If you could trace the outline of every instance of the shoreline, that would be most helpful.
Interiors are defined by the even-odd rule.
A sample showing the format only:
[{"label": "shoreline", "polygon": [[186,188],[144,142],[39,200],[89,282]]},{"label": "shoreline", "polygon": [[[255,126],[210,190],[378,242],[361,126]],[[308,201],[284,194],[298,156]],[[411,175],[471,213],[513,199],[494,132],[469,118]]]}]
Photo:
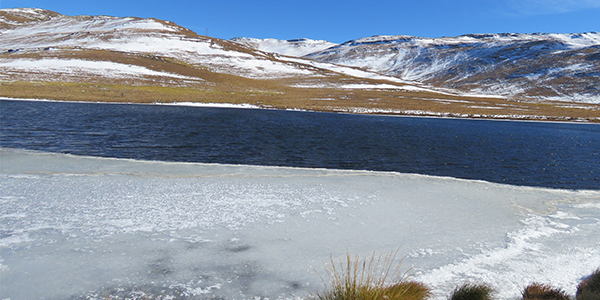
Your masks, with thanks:
[{"label": "shoreline", "polygon": [[128,101],[119,102],[74,100],[64,100],[29,98],[13,98],[0,96],[0,101],[4,100],[9,101],[53,102],[62,103],[81,103],[100,104],[143,105],[179,106],[188,107],[227,108],[289,111],[344,114],[357,115],[365,115],[399,117],[433,118],[444,119],[473,120],[535,122],[562,123],[583,124],[600,124],[600,116],[595,119],[572,117],[558,117],[546,116],[524,115],[503,115],[473,114],[442,112],[436,112],[420,110],[407,110],[379,109],[379,111],[364,109],[360,112],[361,108],[349,107],[347,112],[340,109],[322,110],[312,110],[297,108],[281,108],[255,105],[247,103],[234,103],[178,102],[156,102],[140,103]]},{"label": "shoreline", "polygon": [[[236,164],[180,161],[169,161],[101,156],[85,155],[34,149],[4,147],[0,146],[0,155],[4,152],[14,155],[55,155],[74,158],[101,160],[111,163],[123,162],[137,164],[147,164],[166,165],[170,167],[180,165],[188,167],[205,166],[209,166],[227,169],[246,168],[254,170],[260,169],[265,170],[269,173],[276,173],[282,170],[293,170],[311,173],[322,172],[322,174],[315,175],[299,174],[291,177],[303,177],[307,176],[332,177],[341,176],[345,177],[376,176],[410,178],[438,180],[441,181],[451,181],[459,183],[469,183],[487,185],[490,187],[497,186],[509,187],[519,190],[542,191],[556,193],[577,194],[587,197],[591,195],[600,195],[600,189],[575,189],[544,186],[525,185],[521,185],[491,181],[483,179],[465,178],[449,176],[426,174],[410,172],[390,171],[359,169],[341,169],[321,167],[311,167],[268,165]],[[188,178],[197,177],[187,173],[180,175],[169,173],[166,177],[177,177],[182,176]],[[233,172],[230,174],[219,174],[218,177],[236,177],[238,173]],[[287,176],[276,174],[273,177],[282,178]],[[197,175],[200,177],[206,177],[206,175]],[[161,171],[164,171],[163,166],[161,166]]]}]

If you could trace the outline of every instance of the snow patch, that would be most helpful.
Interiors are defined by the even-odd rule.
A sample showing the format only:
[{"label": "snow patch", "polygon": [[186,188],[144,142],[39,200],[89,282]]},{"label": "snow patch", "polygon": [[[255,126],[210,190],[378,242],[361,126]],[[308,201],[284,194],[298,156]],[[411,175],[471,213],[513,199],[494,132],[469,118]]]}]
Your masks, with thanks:
[{"label": "snow patch", "polygon": [[262,39],[243,37],[236,38],[230,40],[261,51],[283,55],[300,57],[314,52],[321,51],[334,46],[339,45],[323,40],[300,39],[286,40],[282,40],[270,38]]},{"label": "snow patch", "polygon": [[175,102],[171,103],[156,103],[154,104],[161,105],[169,105],[180,106],[203,107],[226,108],[238,108],[253,109],[257,109],[262,108],[259,106],[245,103],[243,104],[218,103],[208,103],[188,102]]},{"label": "snow patch", "polygon": [[347,89],[401,89],[401,87],[393,85],[387,84],[344,84],[346,85],[341,85],[340,88]]},{"label": "snow patch", "polygon": [[36,60],[30,59],[18,59],[8,60],[6,59],[0,60],[0,70],[7,71],[14,71],[42,73],[47,75],[50,73],[77,76],[83,76],[98,75],[111,78],[124,78],[144,76],[168,77],[172,78],[194,80],[203,80],[199,78],[184,76],[171,73],[156,71],[140,66],[117,63],[109,61],[93,61],[77,59],[66,59],[45,58]]}]

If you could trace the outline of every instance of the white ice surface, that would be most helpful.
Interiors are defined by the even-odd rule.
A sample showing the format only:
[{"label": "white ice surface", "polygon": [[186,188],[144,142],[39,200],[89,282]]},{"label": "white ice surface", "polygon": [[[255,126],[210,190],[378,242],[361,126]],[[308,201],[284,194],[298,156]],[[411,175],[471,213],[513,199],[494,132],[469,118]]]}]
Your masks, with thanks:
[{"label": "white ice surface", "polygon": [[404,268],[434,288],[435,299],[445,299],[453,288],[466,281],[487,282],[499,290],[499,299],[514,299],[524,286],[533,281],[551,284],[573,294],[580,279],[600,266],[600,191],[572,191],[510,186],[477,181],[385,172],[349,171],[140,161],[85,157],[0,148],[1,169],[0,178],[0,287],[4,298],[19,299],[62,298],[85,295],[92,299],[105,299],[105,292],[158,289],[179,291],[184,294],[243,299],[258,297],[281,298],[302,297],[323,287],[316,271],[324,274],[323,265],[330,257],[342,257],[347,252],[362,255],[399,249]]}]

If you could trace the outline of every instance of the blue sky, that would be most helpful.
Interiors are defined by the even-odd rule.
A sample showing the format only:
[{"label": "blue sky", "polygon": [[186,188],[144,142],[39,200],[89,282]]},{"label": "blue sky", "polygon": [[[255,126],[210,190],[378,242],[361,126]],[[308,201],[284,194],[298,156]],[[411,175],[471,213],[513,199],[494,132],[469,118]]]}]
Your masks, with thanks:
[{"label": "blue sky", "polygon": [[339,43],[354,39],[375,35],[408,35],[426,37],[454,36],[470,33],[496,33],[511,32],[522,33],[545,32],[568,33],[594,31],[600,31],[600,0],[409,0],[358,1],[354,0],[280,0],[276,1],[228,0],[193,1],[173,0],[168,1],[148,0],[111,0],[99,1],[77,0],[0,0],[0,8],[25,7],[44,8],[68,15],[98,15],[151,17],[172,21],[195,31],[200,34],[226,39],[243,36],[247,37],[289,39],[298,38],[322,39]]}]

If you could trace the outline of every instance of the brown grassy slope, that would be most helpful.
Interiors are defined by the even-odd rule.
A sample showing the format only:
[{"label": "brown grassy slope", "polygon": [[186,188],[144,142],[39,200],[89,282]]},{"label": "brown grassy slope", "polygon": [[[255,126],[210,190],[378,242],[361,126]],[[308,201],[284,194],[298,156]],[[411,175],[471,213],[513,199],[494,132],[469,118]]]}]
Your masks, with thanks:
[{"label": "brown grassy slope", "polygon": [[0,11],[0,29],[6,29],[13,28],[26,23],[44,21],[63,16],[57,12],[46,10],[36,10],[40,12],[39,14],[21,13],[10,13],[6,11]]},{"label": "brown grassy slope", "polygon": [[[6,73],[0,88],[0,96],[19,98],[38,98],[79,101],[131,102],[138,103],[167,102],[246,103],[272,108],[361,113],[439,115],[469,117],[487,117],[562,120],[577,119],[600,122],[600,105],[591,105],[567,107],[561,102],[540,103],[493,98],[465,97],[429,92],[404,91],[400,89],[372,90],[344,89],[337,87],[341,84],[374,84],[390,82],[357,78],[322,70],[315,76],[311,76],[277,79],[254,79],[214,72],[202,65],[193,65],[171,58],[148,54],[135,54],[115,51],[76,49],[59,49],[0,54],[0,59],[72,58],[94,61],[107,61],[140,66],[153,70],[187,76],[199,80],[176,80],[172,78],[151,76],[121,79],[100,76],[86,77],[68,74],[9,73],[0,69],[0,74]],[[332,88],[302,88],[293,86],[304,86],[314,83]],[[223,43],[235,50],[246,50],[233,44]]]}]

